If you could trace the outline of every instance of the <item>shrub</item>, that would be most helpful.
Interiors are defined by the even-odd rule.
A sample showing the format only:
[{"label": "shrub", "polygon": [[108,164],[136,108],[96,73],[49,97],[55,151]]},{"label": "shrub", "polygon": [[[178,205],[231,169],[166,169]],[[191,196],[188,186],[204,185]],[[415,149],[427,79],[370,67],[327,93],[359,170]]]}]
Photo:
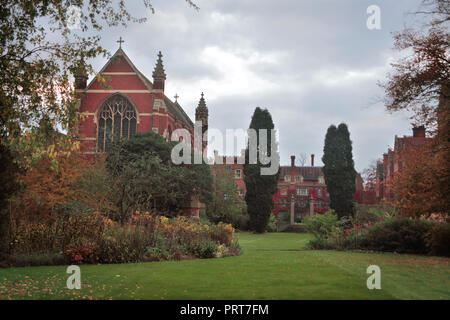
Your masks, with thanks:
[{"label": "shrub", "polygon": [[277,230],[277,218],[272,214],[270,214],[269,220],[267,225],[266,227],[266,231],[269,232],[276,232]]},{"label": "shrub", "polygon": [[229,248],[224,245],[219,245],[215,256],[217,258],[225,257],[229,256]]},{"label": "shrub", "polygon": [[103,263],[126,263],[143,261],[147,251],[147,247],[152,245],[151,241],[154,237],[150,237],[140,228],[136,228],[125,227],[121,228],[114,228],[98,242],[98,248],[96,252],[98,258],[98,262]]},{"label": "shrub", "polygon": [[450,223],[441,223],[439,224],[435,224],[428,232],[425,237],[426,244],[428,249],[431,254],[450,257]]},{"label": "shrub", "polygon": [[430,231],[433,223],[421,220],[406,219],[392,219],[377,223],[370,229],[368,231],[361,241],[361,247],[364,248],[377,251],[383,251],[403,253],[409,253],[424,254],[428,253],[425,237],[428,231]]},{"label": "shrub", "polygon": [[339,222],[337,215],[335,214],[333,210],[329,210],[324,214],[317,214],[313,216],[305,218],[303,224],[307,231],[312,233],[316,239],[324,240],[328,237],[332,230],[338,226]]},{"label": "shrub", "polygon": [[242,213],[237,220],[234,225],[235,228],[241,231],[248,231],[250,227],[249,223],[250,221],[250,216],[247,214],[249,213]]},{"label": "shrub", "polygon": [[189,252],[196,256],[198,258],[213,258],[215,257],[219,247],[216,243],[210,240],[205,240],[207,241],[197,241],[190,243],[189,248],[188,247]]},{"label": "shrub", "polygon": [[24,220],[17,224],[14,220],[11,226],[10,246],[12,254],[28,254],[45,253],[59,251],[64,251],[69,244],[81,244],[84,240],[95,241],[101,238],[105,228],[105,224],[103,218],[99,215],[75,215],[66,217],[60,217],[56,219],[42,222],[35,222]]},{"label": "shrub", "polygon": [[97,249],[97,244],[93,242],[88,242],[78,246],[69,245],[64,252],[71,264],[75,264],[90,263],[95,263],[98,261],[98,257],[96,253]]},{"label": "shrub", "polygon": [[211,233],[211,239],[218,242],[219,244],[223,244],[230,247],[234,240],[234,229],[230,224],[226,224],[220,223],[218,224],[210,227]]},{"label": "shrub", "polygon": [[230,247],[229,250],[229,255],[232,256],[237,256],[241,254],[242,252],[242,250],[239,243],[237,239],[236,238]]},{"label": "shrub", "polygon": [[307,246],[309,249],[318,250],[333,249],[332,248],[328,243],[326,239],[320,238],[316,238],[311,240],[310,240],[307,245]]}]

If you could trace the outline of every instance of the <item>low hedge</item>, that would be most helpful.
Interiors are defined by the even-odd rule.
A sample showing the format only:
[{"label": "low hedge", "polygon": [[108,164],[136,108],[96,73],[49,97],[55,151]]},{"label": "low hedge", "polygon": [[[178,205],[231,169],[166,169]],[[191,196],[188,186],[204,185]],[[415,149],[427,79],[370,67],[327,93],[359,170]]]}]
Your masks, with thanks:
[{"label": "low hedge", "polygon": [[362,238],[360,242],[360,248],[379,251],[420,254],[427,254],[431,252],[426,241],[427,235],[432,229],[434,223],[422,220],[402,219],[391,219],[382,222],[376,223]]}]

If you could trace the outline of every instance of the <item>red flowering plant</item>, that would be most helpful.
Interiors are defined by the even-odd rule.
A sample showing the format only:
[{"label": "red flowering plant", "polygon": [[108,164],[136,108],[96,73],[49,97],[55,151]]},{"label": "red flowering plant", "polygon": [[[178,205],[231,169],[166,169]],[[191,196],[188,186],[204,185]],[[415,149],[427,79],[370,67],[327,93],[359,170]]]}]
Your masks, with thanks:
[{"label": "red flowering plant", "polygon": [[64,253],[73,264],[93,263],[97,262],[98,258],[96,254],[96,250],[98,247],[95,242],[86,242],[76,246],[74,245],[70,245],[66,247]]}]

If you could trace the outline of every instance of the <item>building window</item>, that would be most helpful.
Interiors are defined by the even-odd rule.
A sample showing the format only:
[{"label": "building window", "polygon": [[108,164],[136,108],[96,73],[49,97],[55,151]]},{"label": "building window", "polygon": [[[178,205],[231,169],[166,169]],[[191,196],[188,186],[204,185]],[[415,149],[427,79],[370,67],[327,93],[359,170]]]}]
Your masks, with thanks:
[{"label": "building window", "polygon": [[290,182],[291,180],[291,179],[290,175],[285,175],[285,182]]},{"label": "building window", "polygon": [[280,192],[281,195],[287,195],[287,189],[286,188],[282,188]]},{"label": "building window", "polygon": [[244,194],[243,190],[241,189],[239,189],[239,196],[243,196]]},{"label": "building window", "polygon": [[308,192],[306,188],[297,188],[297,195],[303,196],[307,196],[308,194]]},{"label": "building window", "polygon": [[322,190],[319,188],[317,192],[318,196],[322,196]]},{"label": "building window", "polygon": [[112,142],[120,137],[128,137],[133,136],[136,132],[137,119],[135,110],[129,101],[124,97],[120,95],[114,95],[106,101],[99,112],[97,138],[97,151],[102,152],[109,151]]},{"label": "building window", "polygon": [[235,178],[239,179],[240,177],[241,179],[241,169],[236,169],[235,174]]},{"label": "building window", "polygon": [[302,183],[303,181],[303,177],[301,176],[295,176],[295,182],[299,182]]},{"label": "building window", "polygon": [[321,176],[319,178],[319,184],[324,184],[325,182],[324,183],[324,178],[325,177]]}]

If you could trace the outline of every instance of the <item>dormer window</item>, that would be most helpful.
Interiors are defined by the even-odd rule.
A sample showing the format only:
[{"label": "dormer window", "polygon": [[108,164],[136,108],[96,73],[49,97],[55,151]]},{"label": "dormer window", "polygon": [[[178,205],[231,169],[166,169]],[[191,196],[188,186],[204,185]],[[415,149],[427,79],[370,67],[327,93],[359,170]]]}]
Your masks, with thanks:
[{"label": "dormer window", "polygon": [[303,181],[303,177],[301,176],[295,176],[295,182],[302,183]]},{"label": "dormer window", "polygon": [[291,176],[289,175],[285,175],[285,182],[290,182],[291,180]]}]

